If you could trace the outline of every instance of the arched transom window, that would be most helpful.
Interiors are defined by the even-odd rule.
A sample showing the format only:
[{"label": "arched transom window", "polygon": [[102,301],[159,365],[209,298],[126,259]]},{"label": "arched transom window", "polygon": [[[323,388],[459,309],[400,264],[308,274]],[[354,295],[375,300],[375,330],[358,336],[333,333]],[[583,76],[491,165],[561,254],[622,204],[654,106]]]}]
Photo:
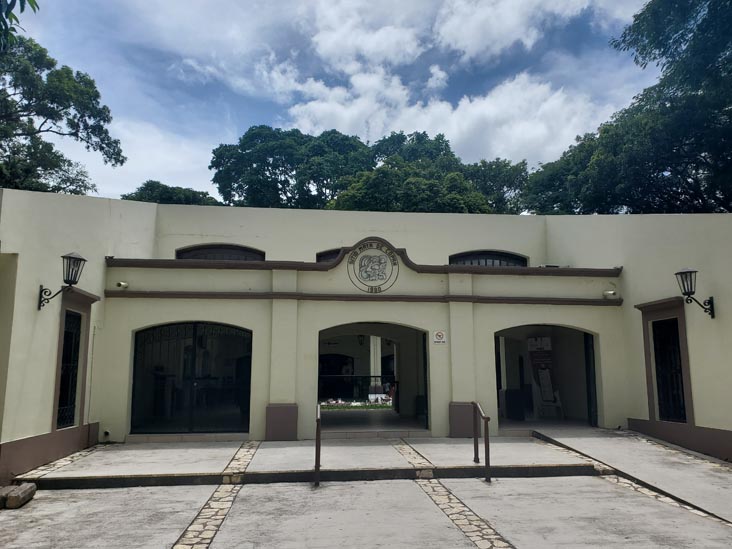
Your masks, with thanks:
[{"label": "arched transom window", "polygon": [[470,251],[457,254],[451,255],[449,259],[449,265],[456,265],[483,266],[492,267],[526,267],[528,263],[527,257],[512,253],[499,251],[482,250],[480,251]]},{"label": "arched transom window", "polygon": [[259,261],[265,261],[265,253],[259,250],[243,246],[226,244],[205,244],[201,245],[188,247],[176,250],[176,259],[220,260]]}]

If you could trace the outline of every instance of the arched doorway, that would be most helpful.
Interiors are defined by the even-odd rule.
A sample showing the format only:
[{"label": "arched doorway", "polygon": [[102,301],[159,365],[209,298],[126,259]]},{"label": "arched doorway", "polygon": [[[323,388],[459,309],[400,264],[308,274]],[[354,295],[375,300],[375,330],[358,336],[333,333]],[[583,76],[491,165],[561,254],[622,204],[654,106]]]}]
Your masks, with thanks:
[{"label": "arched doorway", "polygon": [[134,366],[132,396],[131,433],[249,432],[252,331],[226,325],[203,322],[189,322],[157,326],[139,331],[135,335]]},{"label": "arched doorway", "polygon": [[362,322],[338,326],[322,330],[319,335],[318,383],[318,401],[321,406],[322,423],[324,431],[402,431],[429,429],[428,404],[428,361],[425,332],[415,328],[390,323]]},{"label": "arched doorway", "polygon": [[504,426],[513,422],[567,421],[582,422],[594,426],[598,425],[598,412],[595,365],[595,336],[582,330],[554,325],[523,325],[502,330],[495,333],[496,365],[496,376],[498,395],[499,420]]}]

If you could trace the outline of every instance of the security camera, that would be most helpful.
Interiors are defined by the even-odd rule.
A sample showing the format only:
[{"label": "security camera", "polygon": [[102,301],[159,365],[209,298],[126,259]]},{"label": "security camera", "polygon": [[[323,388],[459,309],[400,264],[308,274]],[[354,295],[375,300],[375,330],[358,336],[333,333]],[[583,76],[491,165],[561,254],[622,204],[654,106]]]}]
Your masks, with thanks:
[{"label": "security camera", "polygon": [[616,298],[617,296],[617,291],[615,290],[606,290],[602,292],[603,297],[607,299],[612,298]]},{"label": "security camera", "polygon": [[120,288],[124,289],[128,288],[128,283],[123,281],[122,281],[116,283],[116,286]]}]

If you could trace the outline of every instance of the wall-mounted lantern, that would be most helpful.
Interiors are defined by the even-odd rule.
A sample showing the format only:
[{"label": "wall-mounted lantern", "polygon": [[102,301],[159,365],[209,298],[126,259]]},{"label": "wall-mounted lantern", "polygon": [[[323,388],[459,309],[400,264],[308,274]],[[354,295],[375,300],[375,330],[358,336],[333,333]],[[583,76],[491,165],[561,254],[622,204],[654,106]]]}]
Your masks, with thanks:
[{"label": "wall-mounted lantern", "polygon": [[696,291],[696,275],[698,271],[687,268],[675,273],[682,294],[685,298],[686,303],[690,303],[695,302],[708,314],[715,319],[714,300],[710,295],[710,297],[702,303],[693,297]]},{"label": "wall-mounted lantern", "polygon": [[79,281],[86,259],[77,253],[72,252],[62,256],[63,266],[63,280],[65,285],[58,291],[52,295],[52,290],[41,285],[39,290],[38,311],[63,291],[68,291],[72,286],[76,285]]}]

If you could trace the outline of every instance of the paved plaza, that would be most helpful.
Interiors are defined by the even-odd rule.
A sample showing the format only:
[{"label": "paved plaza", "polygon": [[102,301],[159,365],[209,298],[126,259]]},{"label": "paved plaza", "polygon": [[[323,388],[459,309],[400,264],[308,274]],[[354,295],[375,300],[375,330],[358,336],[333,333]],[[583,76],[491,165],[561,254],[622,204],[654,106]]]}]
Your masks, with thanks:
[{"label": "paved plaza", "polygon": [[[496,437],[491,440],[492,463],[497,467],[517,467],[532,478],[510,478],[513,473],[497,477],[490,484],[479,478],[483,470],[473,464],[471,439],[382,438],[323,441],[323,471],[392,472],[393,480],[324,482],[317,489],[308,482],[289,482],[276,476],[300,472],[311,478],[314,454],[313,441],[279,442],[175,442],[98,446],[25,474],[41,484],[46,478],[68,483],[71,489],[43,489],[22,509],[0,511],[0,537],[3,547],[108,547],[190,548],[409,547],[441,548],[662,547],[732,547],[732,467],[684,452],[634,434],[595,429],[544,429],[539,435],[577,449],[578,452],[532,437]],[[81,489],[89,479],[141,479],[161,485]],[[556,467],[586,467],[558,475]]]}]

